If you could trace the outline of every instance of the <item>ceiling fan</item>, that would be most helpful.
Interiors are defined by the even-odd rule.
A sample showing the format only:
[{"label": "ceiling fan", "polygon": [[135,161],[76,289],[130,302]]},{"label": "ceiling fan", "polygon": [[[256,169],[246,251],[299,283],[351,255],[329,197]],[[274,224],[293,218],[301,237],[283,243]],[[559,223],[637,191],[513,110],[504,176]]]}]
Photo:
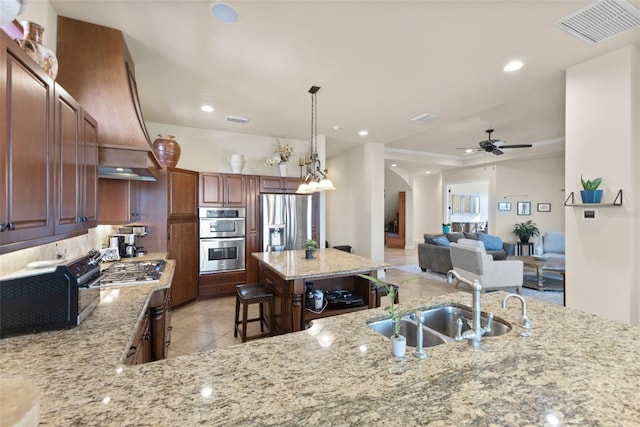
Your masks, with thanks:
[{"label": "ceiling fan", "polygon": [[[491,135],[494,131],[494,129],[488,129],[485,131],[488,135],[488,139],[479,142],[480,148],[475,148],[477,152],[483,151],[497,155],[502,155],[503,153],[502,149],[521,148],[529,148],[533,146],[530,144],[502,145],[505,143],[503,141],[491,138]],[[468,148],[457,148],[466,150],[470,148]]]}]

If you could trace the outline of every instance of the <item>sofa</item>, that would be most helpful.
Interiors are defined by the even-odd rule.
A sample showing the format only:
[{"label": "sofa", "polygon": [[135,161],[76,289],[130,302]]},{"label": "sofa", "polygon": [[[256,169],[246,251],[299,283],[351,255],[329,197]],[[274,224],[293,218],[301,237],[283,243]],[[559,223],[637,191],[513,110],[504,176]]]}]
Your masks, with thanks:
[{"label": "sofa", "polygon": [[541,255],[550,258],[565,259],[565,232],[552,232],[550,231],[545,233],[542,237],[540,246],[542,249],[542,251],[538,250],[536,255]]},{"label": "sofa", "polygon": [[456,243],[463,238],[484,241],[486,248],[486,253],[493,256],[493,260],[504,260],[515,253],[515,243],[504,243],[498,236],[494,236],[483,233],[478,233],[456,232],[458,233],[436,234],[438,235],[424,234],[425,242],[418,244],[418,256],[419,266],[422,271],[430,271],[438,273],[445,274],[452,269],[452,265],[450,255],[449,243]]}]

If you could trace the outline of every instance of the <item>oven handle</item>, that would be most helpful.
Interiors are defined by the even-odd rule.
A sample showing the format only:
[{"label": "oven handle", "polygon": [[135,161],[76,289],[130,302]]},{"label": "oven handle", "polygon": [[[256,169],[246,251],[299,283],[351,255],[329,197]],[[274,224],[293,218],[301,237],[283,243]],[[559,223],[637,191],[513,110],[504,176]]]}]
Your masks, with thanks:
[{"label": "oven handle", "polygon": [[246,237],[230,237],[226,238],[224,237],[220,237],[218,238],[201,238],[200,241],[203,242],[208,242],[223,241],[227,242],[240,241],[244,241]]}]

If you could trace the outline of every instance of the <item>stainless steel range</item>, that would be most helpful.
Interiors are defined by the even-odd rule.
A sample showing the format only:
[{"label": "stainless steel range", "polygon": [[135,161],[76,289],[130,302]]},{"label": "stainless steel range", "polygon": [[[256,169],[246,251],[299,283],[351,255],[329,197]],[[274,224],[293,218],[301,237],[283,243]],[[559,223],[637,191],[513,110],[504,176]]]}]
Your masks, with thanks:
[{"label": "stainless steel range", "polygon": [[99,283],[96,283],[97,286],[119,285],[117,286],[159,282],[166,263],[164,260],[142,260],[144,261],[117,262],[101,272]]}]

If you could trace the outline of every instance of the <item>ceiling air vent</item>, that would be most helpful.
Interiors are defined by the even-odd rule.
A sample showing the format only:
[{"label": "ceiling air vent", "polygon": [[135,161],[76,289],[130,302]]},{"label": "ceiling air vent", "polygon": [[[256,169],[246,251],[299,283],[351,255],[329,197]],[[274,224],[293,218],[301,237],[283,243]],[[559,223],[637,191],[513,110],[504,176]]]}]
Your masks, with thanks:
[{"label": "ceiling air vent", "polygon": [[414,117],[410,119],[412,122],[427,122],[433,120],[437,118],[437,115],[430,113],[425,113],[418,116]]},{"label": "ceiling air vent", "polygon": [[232,116],[226,115],[225,117],[225,121],[240,123],[246,123],[250,120],[247,118],[235,116]]},{"label": "ceiling air vent", "polygon": [[585,8],[554,24],[558,27],[590,44],[595,44],[630,30],[640,27],[640,10],[625,0],[603,0]]}]

